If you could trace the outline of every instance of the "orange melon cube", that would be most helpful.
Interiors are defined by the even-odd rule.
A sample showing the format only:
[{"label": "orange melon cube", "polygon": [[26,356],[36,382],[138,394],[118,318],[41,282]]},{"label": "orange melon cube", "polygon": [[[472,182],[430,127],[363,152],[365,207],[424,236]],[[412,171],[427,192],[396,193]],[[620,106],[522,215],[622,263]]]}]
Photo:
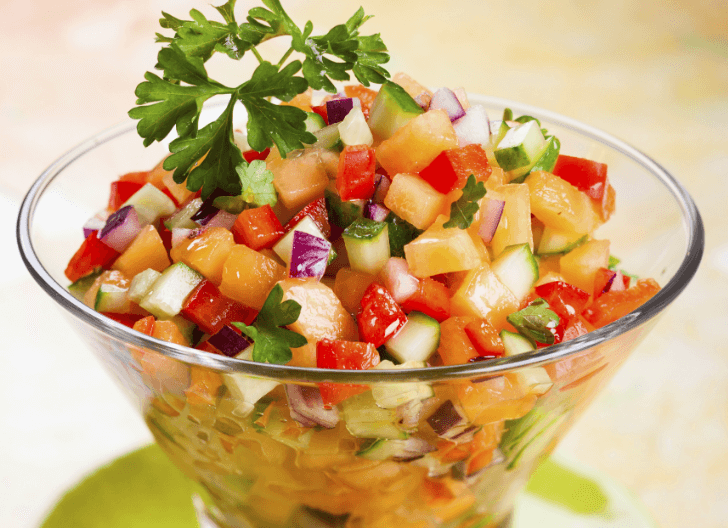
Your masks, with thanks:
[{"label": "orange melon cube", "polygon": [[205,231],[195,238],[183,241],[176,245],[170,252],[173,262],[182,262],[198,272],[217,285],[221,283],[224,264],[231,250],[235,245],[233,233],[222,227],[215,227]]},{"label": "orange melon cube", "polygon": [[170,320],[155,320],[153,330],[151,336],[161,340],[176,344],[183,346],[191,346],[189,341],[180,330],[176,323]]},{"label": "orange melon cube", "polygon": [[325,165],[322,162],[318,152],[314,151],[298,151],[289,153],[286,158],[274,157],[269,156],[266,162],[267,167],[274,175],[274,184],[280,201],[286,209],[299,209],[323,194],[329,180]]},{"label": "orange melon cube", "polygon": [[589,234],[602,223],[590,197],[561,178],[545,171],[536,171],[528,176],[524,183],[529,187],[531,211],[545,226],[581,234]]},{"label": "orange melon cube", "polygon": [[415,276],[421,278],[446,273],[470,270],[478,267],[489,260],[480,239],[480,245],[476,244],[476,240],[468,231],[455,228],[446,228],[442,227],[446,217],[440,216],[434,224],[417,238],[404,246],[404,251],[410,272]]},{"label": "orange melon cube", "polygon": [[[494,257],[499,255],[506,246],[528,243],[533,251],[533,237],[531,219],[531,206],[529,188],[526,184],[507,184],[496,188],[488,192],[486,197],[492,199],[503,200],[505,204],[500,221],[490,244]],[[479,226],[483,218],[478,218],[473,222]]]},{"label": "orange melon cube", "polygon": [[400,173],[395,175],[390,186],[384,201],[385,206],[399,216],[419,229],[427,229],[435,220],[442,210],[446,200],[446,196],[436,190],[428,183],[419,177],[413,174]]},{"label": "orange melon cube", "polygon": [[594,288],[594,281],[598,269],[608,267],[610,242],[607,240],[592,240],[574,249],[560,258],[560,270],[566,281],[582,289],[587,292],[593,292]]},{"label": "orange melon cube", "polygon": [[84,304],[93,309],[95,307],[95,303],[98,291],[102,285],[111,285],[119,287],[121,289],[128,289],[131,284],[131,281],[126,274],[118,270],[107,270],[100,274],[94,281],[91,286],[84,295],[83,300]]},{"label": "orange melon cube", "polygon": [[388,139],[382,142],[376,149],[376,157],[381,166],[390,174],[407,173],[418,173],[427,166],[444,150],[458,147],[458,138],[446,113],[442,110],[431,110],[415,117],[399,129]]},{"label": "orange melon cube", "polygon": [[177,204],[183,204],[196,193],[186,188],[186,182],[180,183],[176,183],[173,178],[174,171],[164,171],[166,172],[162,177],[163,184],[173,197]]},{"label": "orange melon cube", "polygon": [[451,312],[453,316],[472,316],[486,319],[498,330],[502,329],[506,323],[506,317],[519,309],[519,302],[513,294],[497,277],[490,268],[489,264],[485,263],[479,267],[471,270],[456,287],[456,290],[451,299]]},{"label": "orange melon cube", "polygon": [[142,229],[142,230],[122,254],[117,259],[112,266],[112,268],[120,271],[129,277],[133,277],[146,269],[151,268],[157,271],[161,272],[171,264],[167,251],[159,234],[153,225],[149,225]]},{"label": "orange melon cube", "polygon": [[270,291],[276,283],[286,275],[286,269],[271,258],[265,256],[258,252],[243,245],[234,245],[230,251],[223,265],[222,278],[220,285],[220,290],[222,294],[245,305],[257,310],[261,309]]},{"label": "orange melon cube", "polygon": [[414,99],[418,96],[425,94],[431,98],[433,94],[431,91],[422,85],[407,74],[403,72],[398,72],[392,77],[392,81],[400,86]]},{"label": "orange melon cube", "polygon": [[478,320],[472,317],[451,317],[440,324],[441,335],[438,350],[443,365],[449,365],[466,364],[472,359],[480,356],[465,331],[465,327],[469,322]]},{"label": "orange melon cube", "polygon": [[333,288],[334,293],[339,299],[342,305],[349,313],[356,314],[360,307],[361,300],[366,289],[377,278],[373,275],[358,271],[353,270],[349,267],[344,267],[337,272]]},{"label": "orange melon cube", "polygon": [[461,406],[472,423],[485,424],[501,421],[517,419],[523,416],[532,409],[537,397],[536,395],[526,393],[520,384],[506,375],[475,383],[468,382],[461,384],[458,388],[458,395]]}]

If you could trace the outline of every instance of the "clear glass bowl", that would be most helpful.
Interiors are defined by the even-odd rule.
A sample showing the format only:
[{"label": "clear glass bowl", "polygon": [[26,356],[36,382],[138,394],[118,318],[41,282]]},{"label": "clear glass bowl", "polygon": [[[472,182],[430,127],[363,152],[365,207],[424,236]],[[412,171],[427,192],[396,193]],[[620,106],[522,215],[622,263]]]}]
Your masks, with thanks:
[{"label": "clear glass bowl", "polygon": [[[106,203],[110,182],[124,173],[153,167],[166,152],[161,144],[144,149],[131,120],[89,139],[57,160],[34,183],[20,209],[18,239],[23,259],[36,281],[58,304],[138,408],[161,447],[184,472],[207,488],[215,521],[226,527],[312,527],[316,526],[377,527],[481,527],[506,525],[516,497],[541,459],[547,456],[587,405],[654,324],[657,317],[687,285],[695,273],[703,252],[704,234],[700,216],[691,198],[667,171],[645,155],[612,136],[557,114],[501,99],[472,96],[471,101],[485,105],[491,116],[499,116],[505,107],[539,118],[544,126],[561,140],[562,152],[609,164],[609,177],[617,193],[617,213],[596,235],[609,239],[624,268],[640,276],[655,278],[663,288],[651,301],[614,323],[569,342],[520,356],[465,365],[396,371],[335,371],[253,363],[193,350],[147,337],[98,314],[68,294],[63,270],[82,239],[81,225]],[[316,383],[363,384],[392,395],[404,406],[383,409],[373,405],[370,391],[340,406],[340,420],[333,429],[300,427],[290,416],[286,395],[297,388],[315,392]],[[437,437],[425,419],[448,400],[463,408],[471,429],[452,443]],[[544,367],[555,384],[543,395],[530,394],[518,381],[520,373],[535,367]],[[409,435],[415,447],[425,443],[437,450],[415,460],[395,460],[413,455],[396,442],[376,442],[364,436],[398,439],[405,429],[417,429]],[[254,404],[241,396],[240,387],[257,387],[265,396]],[[212,399],[208,391],[198,391],[200,380],[219,388]],[[357,421],[365,424],[354,435],[346,427]]]}]

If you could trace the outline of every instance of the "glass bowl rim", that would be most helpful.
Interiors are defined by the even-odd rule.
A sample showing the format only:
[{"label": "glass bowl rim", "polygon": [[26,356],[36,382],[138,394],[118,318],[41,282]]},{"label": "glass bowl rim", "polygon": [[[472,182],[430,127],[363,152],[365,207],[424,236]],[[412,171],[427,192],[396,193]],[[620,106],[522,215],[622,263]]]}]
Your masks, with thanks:
[{"label": "glass bowl rim", "polygon": [[44,191],[63,170],[83,155],[116,138],[135,130],[137,122],[129,119],[95,135],[65,153],[42,172],[25,197],[19,211],[16,233],[22,259],[36,282],[64,309],[101,332],[129,344],[154,350],[185,363],[227,372],[234,372],[280,380],[315,382],[366,383],[408,381],[441,381],[452,379],[495,376],[519,368],[537,366],[577,354],[637,328],[657,315],[681,293],[696,273],[704,251],[705,237],[703,222],[694,202],[688,193],[667,170],[645,154],[623,141],[603,131],[557,113],[502,98],[469,94],[470,101],[479,104],[509,108],[571,130],[619,152],[646,169],[668,189],[679,205],[688,229],[687,251],[676,273],[656,295],[636,310],[612,323],[572,340],[525,354],[510,357],[459,365],[410,369],[354,371],[299,367],[252,362],[192,349],[150,337],[103,316],[76,299],[47,272],[35,252],[30,233],[35,209]]}]

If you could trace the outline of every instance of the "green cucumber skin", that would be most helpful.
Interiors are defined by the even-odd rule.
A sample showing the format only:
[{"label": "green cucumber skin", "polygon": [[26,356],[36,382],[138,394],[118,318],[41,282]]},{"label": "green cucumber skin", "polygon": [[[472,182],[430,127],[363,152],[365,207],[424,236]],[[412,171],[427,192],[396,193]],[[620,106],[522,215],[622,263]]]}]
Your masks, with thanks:
[{"label": "green cucumber skin", "polygon": [[[492,264],[491,268],[498,278],[521,300],[526,295],[533,285],[539,278],[539,272],[538,263],[532,252],[528,243],[525,243],[506,247],[500,255],[495,260]],[[514,277],[513,272],[514,267],[512,259],[516,258],[520,255],[524,259],[525,273],[528,273],[529,277],[523,276]],[[527,289],[521,279],[529,281]],[[511,265],[507,265],[509,260]]]},{"label": "green cucumber skin", "polygon": [[390,253],[387,223],[360,218],[351,224],[342,234],[351,269],[375,275],[379,273],[391,256]]},{"label": "green cucumber skin", "polygon": [[317,113],[313,112],[307,112],[307,116],[305,121],[306,131],[312,133],[322,129],[326,126],[326,124],[322,116]]},{"label": "green cucumber skin", "polygon": [[547,141],[546,149],[542,155],[538,159],[534,165],[523,174],[518,176],[510,181],[510,183],[523,183],[528,175],[537,171],[541,171],[552,172],[555,166],[560,150],[560,141],[555,136],[551,136]]},{"label": "green cucumber skin", "polygon": [[71,293],[78,301],[83,301],[85,294],[91,287],[95,281],[104,271],[100,268],[95,271],[77,280],[68,286],[69,293]]},{"label": "green cucumber skin", "polygon": [[363,208],[356,203],[348,201],[344,201],[333,191],[326,189],[324,194],[329,221],[341,229],[345,229],[356,220],[363,217]]},{"label": "green cucumber skin", "polygon": [[364,218],[358,218],[346,228],[342,235],[346,239],[363,241],[372,240],[380,236],[381,234],[387,226],[386,222],[379,222]]},{"label": "green cucumber skin", "polygon": [[509,357],[520,354],[530,352],[536,350],[535,346],[525,337],[518,333],[511,332],[507,330],[503,330],[499,333],[505,349],[505,355]]},{"label": "green cucumber skin", "polygon": [[399,129],[415,117],[425,112],[400,85],[392,82],[387,82],[382,85],[378,94],[372,104],[370,110],[369,125],[371,130],[382,139],[388,139]]},{"label": "green cucumber skin", "polygon": [[[408,316],[408,320],[404,327],[393,337],[388,340],[384,345],[389,354],[396,358],[398,362],[403,363],[410,361],[426,361],[437,350],[440,340],[440,325],[435,319],[423,313],[412,311]],[[429,343],[421,344],[418,339],[421,333],[432,330],[432,336]]]},{"label": "green cucumber skin", "polygon": [[418,229],[411,224],[397,216],[397,215],[391,212],[384,220],[389,224],[388,232],[389,236],[390,252],[391,256],[405,258],[404,246],[419,236],[423,231]]},{"label": "green cucumber skin", "polygon": [[577,247],[585,243],[589,239],[588,235],[584,235],[572,241],[568,241],[562,244],[557,243],[552,240],[551,237],[552,232],[545,229],[544,230],[537,252],[538,255],[556,255],[568,253]]}]

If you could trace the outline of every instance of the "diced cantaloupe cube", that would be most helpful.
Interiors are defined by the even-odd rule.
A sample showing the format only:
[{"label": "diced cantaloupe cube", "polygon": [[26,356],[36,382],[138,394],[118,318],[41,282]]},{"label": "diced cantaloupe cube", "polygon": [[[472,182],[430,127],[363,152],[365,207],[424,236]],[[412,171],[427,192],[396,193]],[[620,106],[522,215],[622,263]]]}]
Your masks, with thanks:
[{"label": "diced cantaloupe cube", "polygon": [[470,270],[460,283],[456,285],[456,290],[451,299],[451,312],[453,316],[472,316],[486,319],[498,330],[502,329],[506,323],[506,317],[511,313],[519,309],[519,302],[512,293],[497,277],[491,269],[489,264],[486,263],[477,268]]},{"label": "diced cantaloupe cube", "polygon": [[584,193],[561,178],[545,171],[536,171],[528,176],[525,181],[530,191],[530,198],[531,212],[547,227],[584,234],[589,234],[602,223],[590,198]]},{"label": "diced cantaloupe cube", "polygon": [[538,257],[539,269],[539,277],[543,277],[551,273],[560,274],[560,259],[561,255],[543,255]]},{"label": "diced cantaloupe cube", "polygon": [[609,259],[609,252],[610,244],[608,240],[592,240],[574,249],[560,258],[560,269],[561,273],[568,282],[590,293],[594,291],[594,280],[598,269],[608,267]]},{"label": "diced cantaloupe cube", "polygon": [[181,331],[175,322],[171,320],[155,320],[152,337],[165,341],[181,345],[182,346],[190,346],[190,342]]},{"label": "diced cantaloupe cube", "polygon": [[122,272],[129,277],[133,277],[146,269],[150,268],[160,272],[167,268],[171,263],[162,239],[156,229],[152,224],[144,227],[127,248],[117,259],[112,266],[112,269],[116,269]]},{"label": "diced cantaloupe cube", "polygon": [[442,110],[431,110],[415,117],[402,127],[391,137],[380,144],[376,149],[376,157],[380,164],[389,174],[408,173],[418,173],[432,162],[438,154],[444,150],[458,147],[458,139],[447,114]]},{"label": "diced cantaloupe cube", "polygon": [[266,161],[267,168],[274,174],[274,183],[279,199],[283,206],[289,209],[299,209],[323,194],[329,179],[324,165],[318,151],[298,151],[289,153],[286,158],[274,158]]},{"label": "diced cantaloupe cube", "polygon": [[422,94],[428,94],[430,97],[434,94],[428,89],[419,83],[406,73],[402,72],[398,72],[393,76],[392,81],[402,87],[413,99]]},{"label": "diced cantaloupe cube", "polygon": [[485,424],[503,420],[513,420],[523,416],[532,409],[537,397],[533,394],[527,394],[516,380],[512,379],[509,375],[505,375],[476,383],[469,382],[459,385],[458,395],[461,406],[471,422],[478,424]]},{"label": "diced cantaloupe cube", "polygon": [[442,361],[443,365],[452,365],[468,363],[472,359],[478,357],[479,353],[465,331],[465,326],[472,321],[478,321],[473,317],[451,317],[440,323],[440,342],[438,348],[438,352]]},{"label": "diced cantaloupe cube", "polygon": [[167,189],[174,198],[177,204],[183,204],[196,193],[188,189],[185,182],[180,183],[176,183],[173,178],[174,171],[167,171],[162,178],[162,181]]},{"label": "diced cantaloupe cube", "polygon": [[233,233],[222,227],[214,227],[205,231],[194,239],[185,240],[173,247],[170,253],[173,262],[182,262],[200,273],[218,286],[222,280],[223,266],[231,250],[235,245]]},{"label": "diced cantaloupe cube", "polygon": [[[506,246],[528,243],[533,251],[533,239],[531,217],[530,195],[528,186],[524,184],[507,184],[488,191],[486,197],[492,199],[503,200],[505,204],[500,221],[490,244],[494,256],[498,256]],[[473,224],[479,225],[483,218],[479,218]]]},{"label": "diced cantaloupe cube", "polygon": [[349,267],[344,267],[337,272],[333,288],[334,292],[341,302],[344,307],[349,313],[356,314],[360,307],[361,300],[366,289],[376,278],[374,275],[354,270]]},{"label": "diced cantaloupe cube", "polygon": [[98,291],[102,285],[111,285],[116,286],[120,289],[128,289],[131,284],[131,280],[124,272],[117,270],[106,270],[96,278],[89,289],[85,292],[83,300],[84,304],[94,309]]},{"label": "diced cantaloupe cube", "polygon": [[565,278],[559,273],[554,271],[550,271],[543,275],[540,275],[538,281],[533,285],[536,287],[549,283],[554,282],[566,282]]},{"label": "diced cantaloupe cube", "polygon": [[284,292],[284,300],[293,299],[301,305],[301,312],[297,321],[287,328],[304,335],[311,342],[324,339],[358,341],[358,330],[355,320],[343,306],[334,291],[315,279],[295,279],[289,278],[279,282]]},{"label": "diced cantaloupe cube", "polygon": [[384,201],[385,206],[399,216],[419,229],[427,229],[435,220],[442,210],[446,197],[417,175],[404,173],[399,173],[394,176]]},{"label": "diced cantaloupe cube", "polygon": [[434,224],[417,238],[404,246],[404,250],[410,273],[419,278],[446,273],[471,270],[487,262],[487,253],[483,251],[482,245],[476,244],[475,239],[468,231],[457,228],[445,228],[441,226],[446,219],[441,215]]},{"label": "diced cantaloupe cube", "polygon": [[286,269],[271,258],[265,256],[258,252],[243,245],[234,245],[224,263],[220,288],[222,294],[257,310],[261,309],[270,291],[276,283],[286,275]]}]

